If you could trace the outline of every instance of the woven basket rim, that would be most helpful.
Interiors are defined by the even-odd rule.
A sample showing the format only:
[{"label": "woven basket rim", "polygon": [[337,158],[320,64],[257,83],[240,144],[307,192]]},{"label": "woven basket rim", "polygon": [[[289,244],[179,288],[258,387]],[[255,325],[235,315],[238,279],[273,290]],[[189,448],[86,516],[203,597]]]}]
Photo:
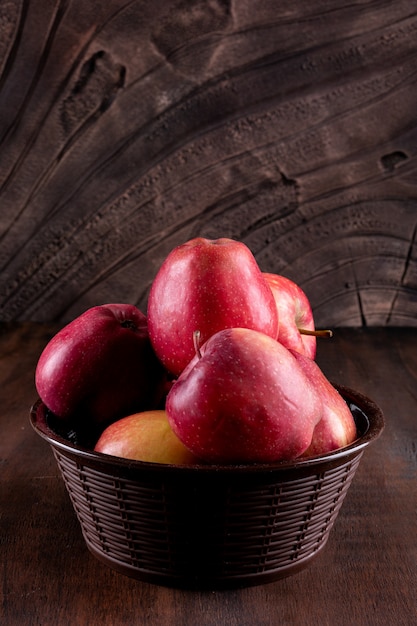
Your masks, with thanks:
[{"label": "woven basket rim", "polygon": [[57,433],[49,426],[46,416],[47,409],[39,397],[34,403],[30,410],[30,421],[34,431],[51,445],[66,453],[75,455],[81,460],[98,463],[102,466],[107,466],[110,471],[112,467],[135,469],[145,469],[153,471],[165,471],[174,470],[188,473],[201,472],[214,474],[223,473],[252,473],[270,471],[286,471],[296,469],[308,469],[309,467],[331,462],[337,462],[346,457],[357,454],[380,436],[385,426],[383,413],[374,401],[361,393],[345,386],[333,383],[337,389],[349,404],[352,411],[357,411],[362,422],[362,431],[357,439],[351,444],[326,454],[290,461],[281,461],[273,463],[211,464],[176,465],[155,463],[122,458],[109,455],[76,445]]}]

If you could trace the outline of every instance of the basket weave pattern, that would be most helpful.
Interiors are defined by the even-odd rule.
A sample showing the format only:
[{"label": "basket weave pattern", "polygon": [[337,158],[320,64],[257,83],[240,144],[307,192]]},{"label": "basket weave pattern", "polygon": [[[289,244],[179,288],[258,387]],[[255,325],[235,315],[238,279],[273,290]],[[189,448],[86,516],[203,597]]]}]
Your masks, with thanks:
[{"label": "basket weave pattern", "polygon": [[225,580],[281,570],[283,574],[324,546],[360,460],[362,452],[341,465],[318,473],[280,482],[272,476],[260,474],[255,481],[244,475],[229,482],[227,478],[202,488],[192,481],[184,486],[183,480],[165,480],[163,473],[140,481],[106,474],[53,450],[87,543],[91,551],[135,571],[145,572],[156,579],[186,577],[201,580],[207,577]]},{"label": "basket weave pattern", "polygon": [[305,568],[324,546],[366,448],[383,431],[384,421],[381,411],[370,399],[339,385],[356,421],[359,439],[347,447],[322,456],[286,463],[233,466],[204,465],[178,466],[131,461],[97,453],[58,430],[56,424],[40,400],[31,409],[31,422],[36,432],[50,444],[78,518],[87,547],[100,560],[117,571],[147,582],[194,589],[239,587],[275,581]]}]

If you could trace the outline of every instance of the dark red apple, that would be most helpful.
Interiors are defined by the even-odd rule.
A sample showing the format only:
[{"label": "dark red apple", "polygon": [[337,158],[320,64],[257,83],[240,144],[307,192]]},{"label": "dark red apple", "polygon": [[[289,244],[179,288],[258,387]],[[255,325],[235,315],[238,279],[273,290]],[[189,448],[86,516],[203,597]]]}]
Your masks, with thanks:
[{"label": "dark red apple", "polygon": [[108,304],[90,308],[59,331],[46,346],[40,357],[36,368],[35,381],[38,394],[45,404],[54,414],[63,419],[68,419],[76,414],[86,422],[105,424],[130,413],[155,407],[161,399],[165,381],[165,373],[154,352],[149,339],[146,316],[131,304]]},{"label": "dark red apple", "polygon": [[193,331],[200,330],[202,344],[215,333],[226,328],[243,327],[260,331],[276,339],[278,331],[278,314],[273,295],[252,253],[245,244],[226,238],[214,240],[195,238],[171,251],[158,271],[150,290],[147,315],[150,337],[156,353],[167,369],[177,377],[194,356]]},{"label": "dark red apple", "polygon": [[327,453],[346,446],[353,442],[357,436],[357,431],[353,416],[346,402],[333,385],[329,381],[316,362],[302,354],[292,351],[295,358],[307,376],[314,385],[322,401],[322,416],[313,433],[311,444],[302,456],[313,456]]},{"label": "dark red apple", "polygon": [[308,331],[315,331],[314,319],[312,309],[309,301],[304,291],[293,281],[284,276],[268,273],[263,273],[273,293],[278,311],[279,321],[278,341],[289,349],[293,349],[314,359],[316,354],[316,336],[299,332],[300,329]]},{"label": "dark red apple", "polygon": [[199,462],[194,456],[183,444],[174,433],[171,428],[164,410],[153,410],[138,413],[124,417],[109,425],[100,436],[95,446],[95,451],[118,457],[156,463],[189,465]]},{"label": "dark red apple", "polygon": [[169,421],[174,431],[184,444],[198,457],[208,461],[222,463],[267,462],[296,459],[309,447],[314,429],[321,418],[322,406],[318,394],[293,355],[280,343],[263,333],[249,329],[235,328],[220,331],[207,340],[174,384],[167,397],[166,406]]}]

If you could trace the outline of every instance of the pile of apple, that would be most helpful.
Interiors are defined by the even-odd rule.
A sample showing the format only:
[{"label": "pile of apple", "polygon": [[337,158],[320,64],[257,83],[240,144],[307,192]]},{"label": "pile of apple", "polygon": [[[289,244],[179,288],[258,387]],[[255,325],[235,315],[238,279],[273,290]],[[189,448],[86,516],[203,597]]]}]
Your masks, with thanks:
[{"label": "pile of apple", "polygon": [[93,307],[75,319],[55,335],[42,352],[36,368],[35,382],[40,399],[58,419],[81,428],[96,427],[98,434],[94,449],[99,452],[138,460],[178,464],[203,463],[267,463],[321,454],[348,445],[356,438],[356,428],[351,412],[343,398],[325,376],[315,361],[317,334],[309,301],[300,287],[286,277],[262,272],[249,248],[241,242],[225,238],[214,240],[195,238],[173,249],[161,266],[151,286],[146,315],[131,304],[110,304]]}]

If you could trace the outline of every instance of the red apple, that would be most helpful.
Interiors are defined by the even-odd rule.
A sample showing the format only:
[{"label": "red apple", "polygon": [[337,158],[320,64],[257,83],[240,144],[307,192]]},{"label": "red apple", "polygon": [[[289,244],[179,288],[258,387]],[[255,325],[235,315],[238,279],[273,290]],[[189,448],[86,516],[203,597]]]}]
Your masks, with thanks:
[{"label": "red apple", "polygon": [[214,240],[195,238],[171,251],[160,268],[151,287],[148,303],[148,322],[150,337],[156,353],[167,369],[177,377],[194,356],[193,332],[199,329],[202,343],[215,333],[226,328],[243,327],[260,331],[276,339],[278,330],[278,314],[273,295],[252,253],[245,244],[226,238]]},{"label": "red apple", "polygon": [[198,462],[194,455],[187,449],[170,428],[165,410],[152,410],[138,413],[124,417],[111,424],[104,430],[96,444],[94,450],[106,454],[124,458],[155,463],[174,464],[193,464]]},{"label": "red apple", "polygon": [[315,327],[311,305],[304,291],[293,281],[283,276],[269,273],[263,273],[273,293],[278,311],[279,323],[278,341],[289,349],[293,349],[314,359],[316,354],[316,339],[315,335],[301,334],[300,329],[308,331],[315,331]]},{"label": "red apple", "polygon": [[302,354],[292,351],[295,358],[307,376],[311,380],[320,396],[322,403],[322,416],[313,433],[311,444],[302,456],[313,456],[326,453],[343,447],[353,442],[357,436],[357,431],[353,416],[346,402],[324,374],[316,362]]},{"label": "red apple", "polygon": [[295,358],[287,349],[274,339],[257,331],[241,328],[234,328],[220,331],[207,340],[174,384],[167,397],[166,409],[171,426],[183,443],[198,457],[207,461],[223,463],[256,462],[269,462],[294,459],[302,454],[310,445],[313,431],[321,416],[321,402],[317,393]]},{"label": "red apple", "polygon": [[131,304],[108,304],[90,308],[59,331],[46,346],[39,359],[35,375],[36,388],[40,397],[48,408],[60,418],[66,419],[77,414],[86,422],[103,424],[133,412],[153,408],[159,402],[165,380],[164,371],[152,348],[148,334],[146,316]]}]

